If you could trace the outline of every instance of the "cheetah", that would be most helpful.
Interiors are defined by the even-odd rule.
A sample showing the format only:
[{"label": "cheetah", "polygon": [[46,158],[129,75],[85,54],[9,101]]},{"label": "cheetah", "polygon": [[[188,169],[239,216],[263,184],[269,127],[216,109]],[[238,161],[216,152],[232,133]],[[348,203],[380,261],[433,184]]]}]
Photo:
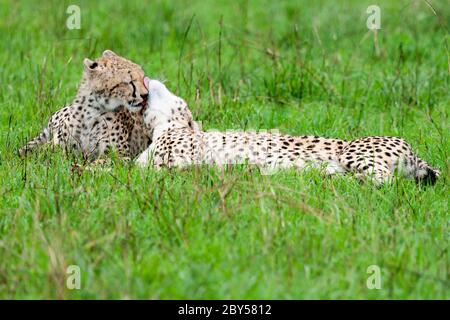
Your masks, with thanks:
[{"label": "cheetah", "polygon": [[109,50],[105,50],[101,57],[93,61],[89,59],[84,59],[84,72],[75,98],[71,104],[59,110],[50,117],[47,127],[36,137],[19,150],[19,155],[24,156],[40,145],[48,143],[80,152],[86,160],[95,160],[110,149],[116,149],[121,156],[129,158],[134,157],[147,148],[150,142],[150,138],[144,129],[143,112],[148,96],[148,91],[144,84],[144,72],[140,66],[116,54]]},{"label": "cheetah", "polygon": [[406,176],[414,178],[418,181],[434,184],[440,172],[431,167],[413,153],[411,147],[402,138],[392,137],[367,137],[350,141],[316,136],[292,136],[273,132],[206,132],[199,130],[185,101],[172,93],[160,81],[144,78],[150,95],[148,105],[144,113],[144,121],[154,142],[136,160],[137,164],[143,167],[151,164],[154,168],[169,167],[183,167],[202,164],[211,164],[220,165],[247,162],[265,169],[280,169],[292,167],[301,170],[310,167],[323,168],[327,175],[352,172],[360,179],[370,178],[377,184],[382,184],[392,179],[394,171],[398,170]]}]

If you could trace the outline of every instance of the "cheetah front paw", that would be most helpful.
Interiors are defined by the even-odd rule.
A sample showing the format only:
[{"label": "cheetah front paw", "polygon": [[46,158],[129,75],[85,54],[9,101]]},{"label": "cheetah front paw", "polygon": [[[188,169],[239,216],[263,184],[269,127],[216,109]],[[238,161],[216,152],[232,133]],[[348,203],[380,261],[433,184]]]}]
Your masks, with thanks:
[{"label": "cheetah front paw", "polygon": [[104,165],[108,163],[108,160],[101,158],[99,159],[97,159],[92,162],[92,165],[94,166],[101,165],[99,166]]},{"label": "cheetah front paw", "polygon": [[145,151],[135,160],[136,165],[142,168],[147,167],[149,160],[149,152]]}]

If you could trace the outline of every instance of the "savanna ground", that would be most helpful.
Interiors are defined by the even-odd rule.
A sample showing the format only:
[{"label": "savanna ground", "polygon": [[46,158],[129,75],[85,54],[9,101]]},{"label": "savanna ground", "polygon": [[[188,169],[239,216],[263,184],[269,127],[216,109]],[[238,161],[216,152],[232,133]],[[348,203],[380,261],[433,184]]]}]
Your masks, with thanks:
[{"label": "savanna ground", "polygon": [[[146,299],[189,298],[273,298],[277,299],[364,298],[375,299],[450,298],[448,174],[450,83],[450,2],[446,0],[422,1],[186,1],[0,1],[0,233],[0,298],[142,298]],[[195,118],[203,123],[203,129],[275,129],[292,134],[308,134],[351,139],[368,135],[393,135],[405,137],[422,158],[442,170],[442,177],[434,187],[424,188],[402,178],[381,188],[359,183],[350,176],[327,178],[317,172],[288,171],[265,176],[245,164],[224,170],[204,168],[155,172],[138,170],[133,164],[115,159],[108,170],[87,170],[73,165],[82,161],[57,149],[45,148],[23,160],[16,157],[17,148],[41,130],[51,113],[73,100],[81,73],[83,57],[95,58],[108,48],[141,64],[150,77],[166,80],[166,85],[189,102]],[[373,3],[381,7],[381,30],[376,34],[366,28],[366,8]],[[73,3],[81,7],[81,30],[66,29],[67,7]],[[67,266],[78,265],[81,271],[81,290],[66,289]],[[381,290],[369,290],[366,285],[368,266],[380,266]]]}]

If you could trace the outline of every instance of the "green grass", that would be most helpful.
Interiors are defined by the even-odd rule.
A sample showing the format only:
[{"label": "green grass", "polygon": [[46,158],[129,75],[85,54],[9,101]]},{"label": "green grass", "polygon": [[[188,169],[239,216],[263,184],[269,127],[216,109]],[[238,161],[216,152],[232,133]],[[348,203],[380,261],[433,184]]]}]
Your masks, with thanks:
[{"label": "green grass", "polygon": [[[430,1],[436,12],[424,1],[377,1],[381,8],[381,28],[376,36],[366,28],[366,8],[374,1],[147,1],[19,1],[0,1],[0,298],[96,298],[194,298],[315,299],[326,298],[377,299],[450,298],[449,219],[448,208],[450,72],[450,7],[447,0]],[[40,131],[50,114],[73,100],[81,73],[83,57],[95,58],[108,48],[141,64],[150,77],[165,79],[168,86],[189,102],[194,115],[206,129],[276,129],[289,134],[311,134],[351,139],[367,135],[397,135],[406,138],[422,158],[442,170],[442,177],[434,187],[422,188],[404,179],[380,188],[356,182],[352,177],[325,178],[318,173],[287,171],[266,177],[244,164],[224,171],[206,167],[179,171],[143,172],[128,162],[114,161],[109,170],[73,170],[78,160],[50,147],[21,160],[15,154],[24,141]],[[70,3],[81,7],[81,30],[65,29],[66,9]],[[68,290],[65,284],[68,265],[78,265],[81,270],[81,290]],[[368,290],[366,268],[375,264],[381,268],[382,289]]]}]

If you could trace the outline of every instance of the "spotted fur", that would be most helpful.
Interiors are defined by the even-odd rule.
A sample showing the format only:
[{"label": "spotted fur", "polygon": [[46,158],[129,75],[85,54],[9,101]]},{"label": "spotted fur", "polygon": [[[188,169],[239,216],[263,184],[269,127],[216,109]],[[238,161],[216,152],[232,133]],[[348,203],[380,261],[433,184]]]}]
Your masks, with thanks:
[{"label": "spotted fur", "polygon": [[147,147],[150,141],[148,134],[144,131],[143,114],[143,107],[146,103],[148,92],[144,84],[144,73],[140,66],[106,49],[101,57],[94,61],[88,59],[84,59],[84,73],[76,96],[72,104],[61,109],[50,117],[47,127],[36,137],[19,150],[19,154],[23,156],[39,146],[48,143],[81,152],[86,159],[93,160],[104,154],[107,150],[116,149],[121,156],[134,157]]},{"label": "spotted fur", "polygon": [[206,132],[198,130],[187,105],[184,100],[173,94],[161,82],[146,79],[150,95],[149,103],[144,115],[144,120],[151,133],[153,142],[136,160],[138,165],[143,166],[150,164],[155,168],[168,167],[183,167],[202,164],[217,164],[221,165],[246,162],[267,170],[293,167],[300,170],[310,167],[323,168],[327,174],[352,172],[361,179],[369,178],[380,184],[388,181],[396,170],[407,176],[426,183],[434,183],[439,175],[439,171],[431,167],[412,152],[411,148],[403,139],[395,137],[368,137],[351,141],[313,136],[292,136],[273,132]]}]

